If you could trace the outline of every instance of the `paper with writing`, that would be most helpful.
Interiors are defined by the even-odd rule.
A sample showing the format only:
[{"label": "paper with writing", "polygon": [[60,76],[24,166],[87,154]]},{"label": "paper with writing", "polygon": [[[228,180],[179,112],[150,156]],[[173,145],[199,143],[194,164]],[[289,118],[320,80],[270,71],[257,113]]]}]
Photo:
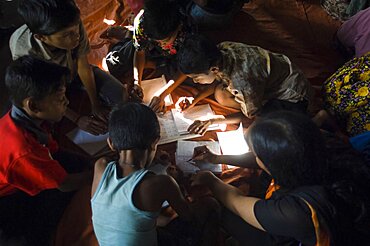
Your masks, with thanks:
[{"label": "paper with writing", "polygon": [[183,174],[188,174],[193,173],[199,170],[209,170],[215,173],[222,173],[222,164],[213,164],[201,161],[195,161],[195,165],[188,162],[191,158],[195,147],[200,146],[206,145],[212,151],[217,154],[220,154],[220,147],[218,142],[214,141],[185,141],[181,140],[177,142],[176,159],[176,165],[185,173]]}]

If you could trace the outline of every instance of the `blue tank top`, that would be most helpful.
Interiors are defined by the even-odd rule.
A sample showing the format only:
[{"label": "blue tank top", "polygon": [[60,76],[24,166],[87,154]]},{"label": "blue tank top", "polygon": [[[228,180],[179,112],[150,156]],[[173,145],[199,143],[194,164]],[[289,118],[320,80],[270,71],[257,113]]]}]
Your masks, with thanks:
[{"label": "blue tank top", "polygon": [[107,165],[100,182],[94,195],[91,200],[92,212],[92,218],[94,230],[100,246],[145,246],[157,246],[156,219],[160,212],[155,212],[143,211],[137,208],[133,203],[133,192],[136,186],[149,171],[145,169],[139,170],[123,178],[118,178],[116,164],[112,162]]}]

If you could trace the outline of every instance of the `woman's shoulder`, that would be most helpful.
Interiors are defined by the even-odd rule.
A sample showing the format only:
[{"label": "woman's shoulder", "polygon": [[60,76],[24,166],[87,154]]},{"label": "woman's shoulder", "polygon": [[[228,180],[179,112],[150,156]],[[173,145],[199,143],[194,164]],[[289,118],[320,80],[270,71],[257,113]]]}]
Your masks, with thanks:
[{"label": "woman's shoulder", "polygon": [[288,191],[290,192],[279,191],[275,191],[270,199],[266,200],[261,200],[256,203],[254,208],[255,216],[264,229],[270,234],[275,235],[292,238],[298,241],[313,245],[316,239],[314,226],[312,221],[310,208],[300,194],[301,190]]}]

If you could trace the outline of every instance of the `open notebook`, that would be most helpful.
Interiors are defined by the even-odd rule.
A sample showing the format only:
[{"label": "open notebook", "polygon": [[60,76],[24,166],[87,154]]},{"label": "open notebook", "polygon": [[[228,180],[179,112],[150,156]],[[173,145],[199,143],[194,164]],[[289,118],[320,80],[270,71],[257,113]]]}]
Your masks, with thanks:
[{"label": "open notebook", "polygon": [[193,173],[199,170],[209,170],[215,173],[222,173],[222,164],[213,164],[205,162],[198,161],[197,160],[195,164],[189,160],[191,159],[195,147],[200,146],[206,145],[211,150],[217,154],[220,154],[220,147],[218,142],[214,141],[185,141],[181,140],[177,142],[176,159],[176,164],[184,173],[186,175]]},{"label": "open notebook", "polygon": [[[179,140],[189,139],[201,136],[197,134],[190,134],[187,130],[190,125],[197,119],[202,119],[218,117],[224,117],[222,116],[218,116],[214,114],[208,103],[204,105],[200,105],[188,110],[184,113],[174,109],[164,114],[159,114],[158,117],[161,129],[161,138],[158,144],[163,144],[173,142]],[[210,126],[208,130],[220,129],[219,125],[215,124]]]},{"label": "open notebook", "polygon": [[200,137],[200,135],[194,134],[182,134],[181,136],[176,127],[172,112],[171,114],[171,111],[169,111],[164,114],[159,114],[158,117],[159,122],[160,126],[160,132],[161,136],[159,141],[159,145],[177,141],[177,140],[188,139],[199,137]]}]

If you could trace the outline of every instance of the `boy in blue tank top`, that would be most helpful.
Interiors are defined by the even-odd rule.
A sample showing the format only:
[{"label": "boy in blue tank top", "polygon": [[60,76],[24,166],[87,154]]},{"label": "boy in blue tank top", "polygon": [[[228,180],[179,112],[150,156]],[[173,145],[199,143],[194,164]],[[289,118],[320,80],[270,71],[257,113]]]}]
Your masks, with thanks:
[{"label": "boy in blue tank top", "polygon": [[[130,103],[123,105],[118,105],[111,113],[109,123],[109,134],[108,143],[111,149],[119,154],[119,160],[108,163],[104,158],[98,160],[95,166],[91,200],[93,227],[100,246],[109,245],[142,246],[160,245],[163,238],[157,231],[156,221],[164,201],[167,201],[180,217],[180,224],[178,219],[173,225],[183,227],[179,230],[174,229],[176,235],[166,236],[165,245],[217,245],[213,242],[208,241],[218,239],[210,233],[215,231],[214,227],[210,226],[210,218],[218,218],[217,213],[211,213],[219,210],[216,200],[209,198],[197,204],[189,204],[183,196],[176,181],[170,175],[157,175],[148,169],[152,164],[157,148],[157,144],[160,137],[160,127],[155,113],[147,106],[135,103]],[[176,240],[185,239],[173,244],[167,239]],[[164,165],[170,162],[161,158]],[[178,231],[182,234],[186,233],[187,235],[177,235]],[[206,234],[203,238],[202,233]]]}]

